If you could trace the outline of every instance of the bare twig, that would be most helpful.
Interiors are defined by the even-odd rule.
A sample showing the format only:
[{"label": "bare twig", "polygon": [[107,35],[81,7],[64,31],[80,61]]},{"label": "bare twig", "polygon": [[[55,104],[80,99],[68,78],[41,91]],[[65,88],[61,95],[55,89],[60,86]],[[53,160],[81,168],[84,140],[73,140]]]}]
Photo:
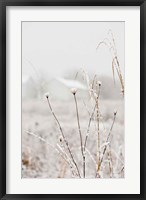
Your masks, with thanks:
[{"label": "bare twig", "polygon": [[59,148],[57,148],[51,144],[47,141],[45,140],[47,139],[42,138],[42,137],[37,135],[37,134],[34,133],[29,131],[25,131],[26,133],[33,136],[49,146],[59,154],[66,162],[70,166],[72,173],[74,173],[72,169],[73,167],[72,168],[72,163],[70,162],[72,162],[68,156],[63,150],[58,143],[57,146]]},{"label": "bare twig", "polygon": [[84,144],[84,152],[86,148],[86,147],[89,134],[90,127],[91,121],[95,112],[96,107],[96,103],[95,105],[92,113],[90,116],[88,124],[87,131]]},{"label": "bare twig", "polygon": [[77,119],[78,127],[80,138],[81,151],[83,159],[83,176],[85,179],[85,158],[83,146],[83,142],[81,130],[80,126],[80,122],[79,117],[78,108],[76,96],[76,93],[72,94],[74,95],[74,97],[76,108]]},{"label": "bare twig", "polygon": [[[106,142],[108,142],[113,128],[115,121],[117,113],[118,112],[114,112],[114,115],[112,124],[109,132],[107,137]],[[107,148],[107,144],[104,148],[101,160],[100,161],[100,167],[103,161],[103,158]]]},{"label": "bare twig", "polygon": [[109,150],[108,154],[109,164],[110,178],[114,177],[113,176],[113,163],[112,159],[111,148],[109,144]]},{"label": "bare twig", "polygon": [[[112,69],[113,75],[114,85],[115,83],[115,79],[114,68],[116,68],[117,73],[121,86],[121,91],[124,97],[124,82],[123,77],[121,71],[120,65],[118,59],[116,45],[115,41],[114,36],[111,29],[110,29],[108,33],[109,37],[111,34],[111,38],[106,38],[97,45],[97,49],[103,44],[108,48],[112,57]],[[113,49],[113,52],[110,50]]]},{"label": "bare twig", "polygon": [[97,172],[99,177],[101,176],[99,175],[100,169],[100,125],[99,120],[100,116],[99,111],[99,100],[100,90],[101,84],[99,81],[98,85],[96,80],[96,93],[98,93],[98,95],[96,99],[95,98],[97,113],[97,125],[98,137],[97,146],[97,150],[98,154],[97,152],[97,159],[98,161],[97,164],[98,162],[97,167]]},{"label": "bare twig", "polygon": [[73,162],[76,167],[79,177],[81,178],[81,176],[79,170],[79,169],[75,160],[72,153],[67,140],[66,139],[65,135],[64,134],[61,126],[58,119],[57,118],[54,112],[53,111],[52,107],[49,100],[49,96],[46,96],[47,101],[52,114],[53,115],[55,120],[56,120],[57,123],[63,138],[68,150],[70,155]]}]

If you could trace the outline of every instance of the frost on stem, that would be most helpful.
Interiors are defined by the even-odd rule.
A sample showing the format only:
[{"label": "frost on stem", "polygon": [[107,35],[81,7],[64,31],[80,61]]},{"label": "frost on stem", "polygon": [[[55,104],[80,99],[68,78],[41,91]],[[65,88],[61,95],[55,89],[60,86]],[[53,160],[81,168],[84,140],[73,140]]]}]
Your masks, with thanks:
[{"label": "frost on stem", "polygon": [[49,92],[45,93],[45,96],[48,100],[49,96],[49,93],[47,93]]},{"label": "frost on stem", "polygon": [[98,82],[99,88],[102,84],[99,80]]},{"label": "frost on stem", "polygon": [[94,92],[94,98],[97,99],[98,97],[99,96],[95,93],[97,92]]},{"label": "frost on stem", "polygon": [[63,139],[69,152],[71,158],[77,170],[79,178],[80,176],[81,178],[77,163],[76,162],[74,159],[74,157],[69,146],[68,141],[67,141],[62,129],[62,128],[59,121],[57,117],[53,111],[49,98],[48,94],[46,97],[47,99],[48,105],[53,116],[58,126],[61,133]]},{"label": "frost on stem", "polygon": [[116,116],[117,112],[118,111],[114,111],[114,116]]},{"label": "frost on stem", "polygon": [[77,88],[71,88],[71,92],[74,96],[76,94],[77,90]]},{"label": "frost on stem", "polygon": [[59,138],[59,142],[62,143],[63,141],[63,137],[61,135]]}]

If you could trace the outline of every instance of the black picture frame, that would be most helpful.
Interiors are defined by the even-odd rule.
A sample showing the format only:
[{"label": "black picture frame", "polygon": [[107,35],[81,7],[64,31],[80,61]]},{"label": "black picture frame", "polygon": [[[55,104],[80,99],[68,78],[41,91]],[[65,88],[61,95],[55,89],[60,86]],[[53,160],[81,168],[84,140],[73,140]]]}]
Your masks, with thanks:
[{"label": "black picture frame", "polygon": [[[146,0],[41,0],[0,0],[0,198],[3,199],[64,199],[93,199],[91,198],[98,199],[104,199],[102,200],[111,199],[117,199],[121,200],[123,199],[128,200],[132,199],[139,200],[146,200],[146,165],[146,104],[146,57],[145,59],[146,51]],[[20,194],[22,195],[14,194],[6,194],[6,184],[8,183],[6,177],[6,170],[9,166],[6,165],[6,132],[7,128],[6,119],[6,62],[6,7],[9,6],[140,6],[140,86],[141,84],[140,91],[140,194],[48,194],[50,195],[44,194]],[[134,176],[133,179],[134,182]]]}]

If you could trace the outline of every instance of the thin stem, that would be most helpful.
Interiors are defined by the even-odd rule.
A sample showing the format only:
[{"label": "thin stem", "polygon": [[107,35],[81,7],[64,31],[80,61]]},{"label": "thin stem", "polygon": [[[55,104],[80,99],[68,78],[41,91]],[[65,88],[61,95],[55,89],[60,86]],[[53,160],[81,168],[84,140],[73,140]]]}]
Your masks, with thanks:
[{"label": "thin stem", "polygon": [[86,135],[84,144],[83,148],[84,154],[84,170],[85,172],[85,167],[86,153],[86,147],[89,134],[89,132],[91,121],[95,111],[96,107],[96,104],[91,115],[89,119],[89,121]]},{"label": "thin stem", "polygon": [[[99,110],[99,102],[100,88],[100,84],[99,86],[98,93],[98,97],[96,99],[97,115],[97,123],[98,137],[98,146],[97,147],[98,151],[98,155],[97,153],[98,157],[98,159],[97,157],[98,161],[97,172],[100,178],[99,171],[100,173],[100,126],[99,119],[100,115]],[[96,84],[97,86],[97,83]]]},{"label": "thin stem", "polygon": [[109,166],[110,178],[114,177],[113,176],[113,164],[111,152],[111,148],[109,144],[109,150],[108,154]]},{"label": "thin stem", "polygon": [[[115,121],[117,112],[115,112],[114,115],[112,124],[109,132],[107,137],[106,142],[108,142],[113,128]],[[103,161],[103,158],[107,148],[107,144],[104,148],[101,160],[100,161],[100,167]]]},{"label": "thin stem", "polygon": [[34,133],[29,131],[25,131],[26,133],[33,136],[37,138],[41,141],[47,144],[48,145],[58,153],[60,153],[58,149],[53,146],[53,145],[48,142],[43,138],[42,137],[37,135],[37,134]]},{"label": "thin stem", "polygon": [[85,137],[84,150],[85,152],[86,147],[89,134],[89,132],[91,121],[93,117],[96,107],[96,103],[95,105],[92,113],[90,116],[88,125],[87,130],[86,137]]},{"label": "thin stem", "polygon": [[98,128],[97,126],[98,132],[98,148],[97,146],[98,150],[98,164],[97,171],[99,175],[100,167],[100,131],[99,118],[99,107],[98,102],[99,104],[98,99],[98,97],[96,101],[97,111],[97,124]]},{"label": "thin stem", "polygon": [[81,130],[80,125],[79,115],[77,101],[75,93],[74,95],[73,93],[76,107],[77,119],[78,127],[80,138],[81,151],[83,159],[83,176],[85,179],[85,158],[83,146],[83,142]]},{"label": "thin stem", "polygon": [[72,153],[67,140],[66,139],[65,135],[64,134],[61,126],[58,119],[57,118],[54,112],[53,111],[52,107],[49,100],[49,97],[46,97],[47,99],[48,104],[52,114],[53,115],[55,120],[56,120],[57,123],[63,138],[68,150],[73,162],[76,167],[79,177],[81,178],[80,174],[76,161],[75,161]]},{"label": "thin stem", "polygon": [[[66,162],[67,163],[68,163],[71,168],[72,164],[71,162],[73,161],[70,162],[70,158],[68,158],[68,156],[62,149],[58,143],[57,145],[58,149],[48,142],[43,138],[42,137],[37,135],[37,134],[34,133],[29,131],[25,131],[26,133],[33,136],[41,141],[47,145],[48,145],[60,155]],[[73,171],[72,172],[73,174]]]},{"label": "thin stem", "polygon": [[[121,71],[119,63],[117,56],[116,55],[113,59],[113,64],[115,64],[115,69],[116,67],[117,72],[120,82],[122,89],[123,97],[124,95],[124,83]],[[116,62],[115,63],[115,61],[116,61]]]},{"label": "thin stem", "polygon": [[100,88],[101,86],[99,84],[98,94],[98,98],[99,100],[100,92]]},{"label": "thin stem", "polygon": [[97,77],[97,75],[95,73],[92,83],[92,91],[94,88],[95,80]]}]

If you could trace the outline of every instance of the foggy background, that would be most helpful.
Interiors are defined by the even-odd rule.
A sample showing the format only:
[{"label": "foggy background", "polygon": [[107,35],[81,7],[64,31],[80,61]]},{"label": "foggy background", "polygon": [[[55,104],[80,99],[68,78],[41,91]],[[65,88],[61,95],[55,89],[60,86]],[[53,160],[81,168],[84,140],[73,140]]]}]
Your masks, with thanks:
[{"label": "foggy background", "polygon": [[[96,49],[98,44],[106,38],[112,39],[110,34],[108,35],[110,29],[113,33],[114,37],[118,54],[118,58],[120,63],[122,74],[124,74],[124,22],[22,22],[22,78],[24,82],[25,82],[31,77],[35,83],[41,82],[43,88],[43,92],[47,91],[48,89],[45,84],[49,84],[49,81],[55,78],[67,78],[74,79],[75,75],[81,68],[85,68],[89,74],[93,75],[97,74],[98,77],[103,76],[105,81],[106,76],[109,84],[113,84],[109,78],[112,78],[112,58],[109,49],[105,45],[101,45],[99,49]],[[117,76],[114,77],[117,79]]]}]

